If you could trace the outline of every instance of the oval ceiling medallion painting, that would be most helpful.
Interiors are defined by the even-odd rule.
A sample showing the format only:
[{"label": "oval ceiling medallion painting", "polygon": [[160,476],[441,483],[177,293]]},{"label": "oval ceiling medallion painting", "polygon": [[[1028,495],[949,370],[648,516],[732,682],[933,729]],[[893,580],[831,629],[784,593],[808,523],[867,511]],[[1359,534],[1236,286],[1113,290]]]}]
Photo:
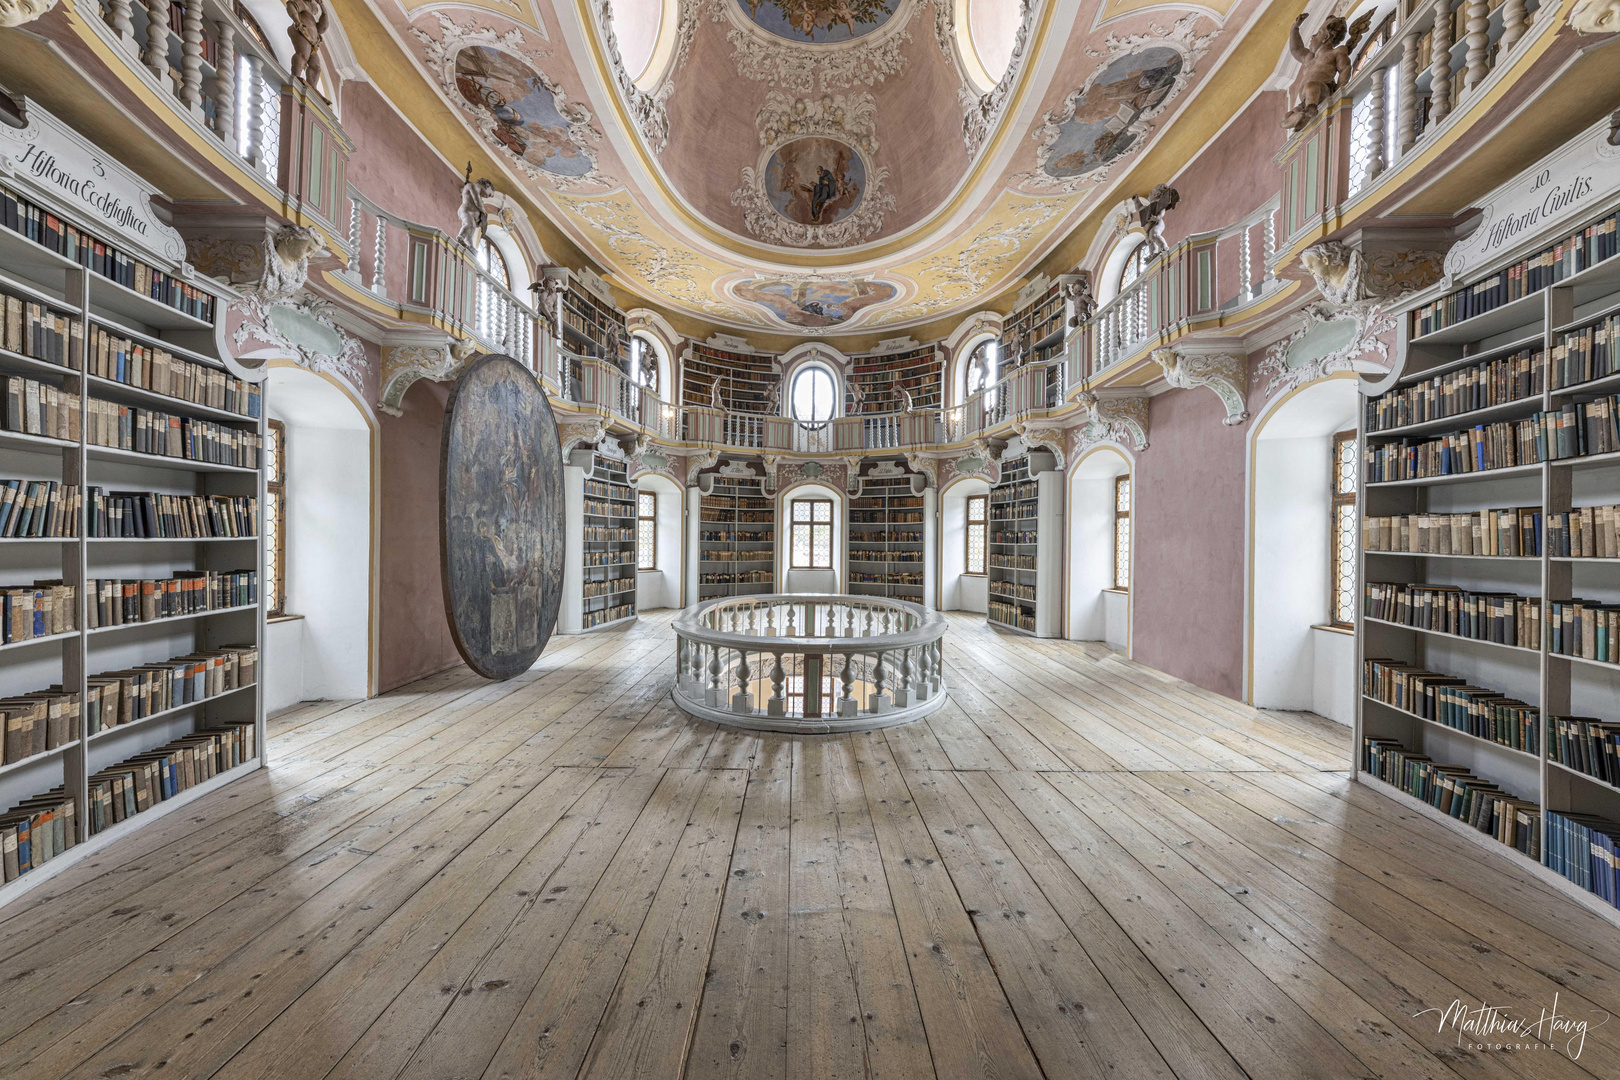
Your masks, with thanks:
[{"label": "oval ceiling medallion painting", "polygon": [[455,384],[446,407],[441,458],[441,551],[444,600],[453,640],[471,669],[489,679],[508,679],[531,667],[551,637],[560,607],[565,546],[563,472],[559,434],[546,394],[529,370],[509,357],[493,354],[472,361]]},{"label": "oval ceiling medallion painting", "polygon": [[899,291],[893,284],[865,279],[816,279],[798,280],[785,278],[755,277],[736,282],[731,289],[738,298],[763,306],[781,321],[791,326],[813,329],[838,325],[848,321],[865,308],[893,299]]},{"label": "oval ceiling medallion painting", "polygon": [[495,121],[493,138],[512,153],[538,168],[561,176],[580,177],[591,173],[594,164],[572,139],[569,122],[557,108],[556,96],[541,75],[510,54],[485,46],[474,46],[462,49],[456,56],[455,71],[457,90],[473,106],[487,111]]},{"label": "oval ceiling medallion painting", "polygon": [[798,43],[827,44],[859,38],[882,26],[892,17],[902,0],[737,0],[747,17],[772,35]]},{"label": "oval ceiling medallion painting", "polygon": [[1175,49],[1163,46],[1146,48],[1113,61],[1073,103],[1073,115],[1059,125],[1058,133],[1045,154],[1044,171],[1053,177],[1063,179],[1093,171],[1132,149],[1142,133],[1138,120],[1164,103],[1184,65],[1181,53]]},{"label": "oval ceiling medallion painting", "polygon": [[764,175],[765,193],[772,206],[786,219],[803,226],[828,226],[851,215],[859,203],[866,185],[866,168],[864,160],[852,147],[835,139],[820,137],[805,137],[788,142],[771,154]]}]

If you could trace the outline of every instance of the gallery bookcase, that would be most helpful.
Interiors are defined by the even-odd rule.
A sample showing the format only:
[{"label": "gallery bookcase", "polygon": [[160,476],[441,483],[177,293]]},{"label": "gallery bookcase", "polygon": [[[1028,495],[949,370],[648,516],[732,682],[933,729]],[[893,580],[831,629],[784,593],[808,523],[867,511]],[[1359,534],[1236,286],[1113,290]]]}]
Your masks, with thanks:
[{"label": "gallery bookcase", "polygon": [[590,473],[584,480],[584,533],[582,547],[581,629],[598,629],[630,620],[636,616],[636,516],[635,489],[628,484],[626,463],[595,452]]},{"label": "gallery bookcase", "polygon": [[775,513],[773,501],[764,496],[761,479],[714,475],[712,488],[700,496],[698,560],[698,600],[769,593],[774,590]]},{"label": "gallery bookcase", "polygon": [[987,582],[988,620],[995,625],[1033,635],[1036,631],[1036,615],[1039,600],[1035,583],[1038,566],[1038,535],[1039,499],[1035,480],[1029,474],[1027,457],[1002,462],[1000,481],[991,489],[988,507]]},{"label": "gallery bookcase", "polygon": [[[1533,871],[1620,924],[1615,906],[1553,869],[1569,856],[1568,814],[1620,822],[1620,787],[1550,758],[1580,755],[1580,748],[1560,739],[1555,717],[1582,716],[1620,724],[1620,664],[1561,652],[1579,614],[1590,649],[1594,617],[1620,602],[1620,557],[1553,555],[1557,516],[1579,508],[1620,504],[1620,452],[1559,454],[1557,417],[1578,405],[1600,402],[1585,436],[1617,447],[1614,410],[1600,403],[1620,390],[1620,364],[1569,372],[1583,358],[1566,347],[1587,329],[1613,327],[1620,307],[1620,255],[1615,255],[1616,198],[1559,228],[1530,238],[1446,289],[1440,285],[1413,297],[1402,317],[1396,362],[1388,375],[1367,384],[1358,427],[1363,466],[1357,507],[1361,526],[1356,629],[1359,690],[1355,724],[1354,777]],[[1406,790],[1428,761],[1461,769],[1519,799],[1511,830],[1484,831]],[[1506,434],[1515,452],[1483,471],[1408,467],[1386,479],[1391,448],[1473,430],[1475,439]],[[1453,590],[1490,595],[1495,624],[1481,623],[1477,638],[1411,624]],[[1386,740],[1421,758],[1393,785],[1370,771],[1368,740]],[[1515,278],[1528,256],[1553,281],[1530,291],[1515,284],[1495,306],[1475,287]],[[1420,671],[1453,704],[1437,711],[1426,685],[1418,695],[1402,665]],[[1399,609],[1376,602],[1400,585],[1419,587],[1416,600]],[[1513,510],[1500,542],[1490,537],[1484,512]],[[1564,422],[1565,450],[1580,450],[1579,434]],[[1462,380],[1483,381],[1486,389],[1455,393]],[[1551,450],[1520,441],[1537,429]],[[1440,690],[1436,679],[1455,679],[1462,689]],[[1480,513],[1480,538],[1464,525]],[[1454,514],[1458,531],[1433,516]],[[1572,248],[1566,239],[1597,226]],[[1408,517],[1404,544],[1396,519]]]},{"label": "gallery bookcase", "polygon": [[[913,410],[930,410],[941,408],[943,360],[939,351],[933,344],[913,349],[851,358],[851,386],[858,385],[863,394],[860,411],[871,415],[901,411],[904,404],[899,392],[902,388],[909,393]],[[855,415],[855,393],[846,390],[846,414]]]},{"label": "gallery bookcase", "polygon": [[[30,856],[52,858],[0,885],[0,905],[200,796],[248,774],[262,764],[265,729],[261,647],[264,640],[264,397],[252,374],[222,360],[215,319],[233,293],[168,261],[17,176],[4,182],[5,222],[0,227],[0,288],[7,331],[20,316],[21,331],[0,336],[0,372],[6,392],[0,424],[0,481],[54,482],[60,511],[43,537],[0,537],[0,587],[51,581],[72,589],[70,630],[19,639],[10,611],[0,650],[0,712],[16,717],[20,697],[51,692],[62,711],[39,754],[15,741],[0,764],[0,820],[18,823],[15,807],[31,818]],[[241,572],[232,589],[203,589],[208,598],[180,603],[183,613],[161,617],[157,590],[143,612],[139,583],[115,623],[106,585],[91,594],[87,582],[195,581],[225,570]],[[139,417],[170,431],[164,456],[124,446]],[[175,502],[158,496],[202,496],[205,506],[229,511],[227,517],[179,522]],[[144,784],[128,815],[111,806],[138,769],[153,775],[157,785]],[[115,672],[128,715],[99,714]],[[130,698],[135,679],[169,685],[167,696]],[[151,495],[147,508],[172,515],[161,523],[144,519],[131,495]],[[42,406],[49,429],[31,431],[24,411]],[[103,160],[111,183],[139,184],[114,163]],[[225,663],[200,656],[230,650],[237,659],[227,680]],[[62,825],[41,816],[53,803]],[[39,212],[32,232],[27,206]]]},{"label": "gallery bookcase", "polygon": [[628,370],[629,342],[625,316],[613,305],[595,295],[571,277],[567,289],[562,290],[560,308],[564,343],[569,350],[581,356],[609,360],[624,370]]},{"label": "gallery bookcase", "polygon": [[928,518],[925,496],[911,474],[862,477],[860,494],[851,501],[849,516],[848,578],[851,594],[897,598],[920,604],[925,603]]},{"label": "gallery bookcase", "polygon": [[774,355],[718,348],[702,342],[692,342],[684,358],[682,366],[682,404],[688,407],[709,408],[712,404],[712,390],[718,380],[722,404],[727,411],[765,414],[774,412],[780,375]]}]

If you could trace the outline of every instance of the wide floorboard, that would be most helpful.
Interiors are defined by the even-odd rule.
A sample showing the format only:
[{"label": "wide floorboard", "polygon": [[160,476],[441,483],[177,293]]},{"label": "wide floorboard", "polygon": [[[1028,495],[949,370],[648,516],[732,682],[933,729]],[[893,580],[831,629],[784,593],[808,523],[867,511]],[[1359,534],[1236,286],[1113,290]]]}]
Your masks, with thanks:
[{"label": "wide floorboard", "polygon": [[[737,732],[684,716],[668,699],[675,663],[667,613],[621,629],[554,642],[531,672],[500,685],[451,669],[369,702],[309,702],[272,719],[268,769],[193,803],[0,909],[0,1078],[51,1080],[150,1076],[244,1080],[551,1078],[1242,1078],[1568,1078],[1620,1076],[1620,999],[1620,936],[1610,923],[1404,805],[1346,780],[1349,732],[1316,716],[1259,712],[1088,645],[998,635],[976,618],[952,615],[946,647],[951,703],[925,722],[861,736],[794,739]],[[1593,1025],[1581,1047],[1548,1026],[1510,1049],[1479,1048],[1432,1010],[1488,1004],[1534,1019],[1555,1003],[1559,1014]]]}]

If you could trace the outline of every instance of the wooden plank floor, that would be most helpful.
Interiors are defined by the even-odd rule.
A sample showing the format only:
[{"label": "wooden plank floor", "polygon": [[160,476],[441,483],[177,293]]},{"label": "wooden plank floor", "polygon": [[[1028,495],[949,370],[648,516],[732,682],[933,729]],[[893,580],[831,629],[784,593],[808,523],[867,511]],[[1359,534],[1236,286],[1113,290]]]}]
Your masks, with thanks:
[{"label": "wooden plank floor", "polygon": [[1610,924],[1397,802],[1346,781],[1349,732],[1312,715],[1261,713],[1125,660],[1104,647],[997,635],[976,618],[952,616],[946,646],[951,703],[925,722],[862,736],[799,740],[737,732],[686,717],[670,704],[674,644],[665,613],[618,631],[555,641],[530,673],[500,685],[452,669],[370,702],[311,702],[273,718],[269,769],[200,800],[0,909],[0,1077],[16,1080],[152,1076],[241,1080],[548,1078],[1265,1078],[1620,1077],[1620,1029],[1596,1027],[1577,1059],[1543,1043],[1512,1051],[1470,1049],[1423,1010],[1483,1001],[1534,1017],[1545,1007],[1594,1022],[1620,1011],[1620,941]]}]

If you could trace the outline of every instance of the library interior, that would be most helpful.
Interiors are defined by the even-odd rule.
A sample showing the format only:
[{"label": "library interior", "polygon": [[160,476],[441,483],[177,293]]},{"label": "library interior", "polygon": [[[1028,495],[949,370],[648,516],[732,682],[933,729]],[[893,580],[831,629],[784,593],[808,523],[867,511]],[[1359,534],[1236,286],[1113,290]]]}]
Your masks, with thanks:
[{"label": "library interior", "polygon": [[8,1080],[1612,1080],[1620,1075],[1620,0],[215,0],[0,0],[0,1076]]}]

